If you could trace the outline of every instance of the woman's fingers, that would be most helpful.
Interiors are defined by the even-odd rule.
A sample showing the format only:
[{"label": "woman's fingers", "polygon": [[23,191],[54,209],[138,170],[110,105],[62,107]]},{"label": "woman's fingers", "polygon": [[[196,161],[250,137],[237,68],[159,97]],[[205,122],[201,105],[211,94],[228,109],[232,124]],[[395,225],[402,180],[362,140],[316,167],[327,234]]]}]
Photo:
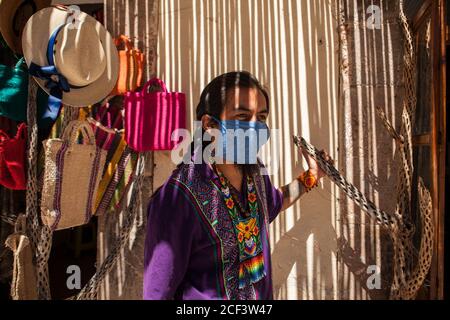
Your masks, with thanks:
[{"label": "woman's fingers", "polygon": [[[320,156],[327,162],[332,165],[334,165],[334,161],[327,152],[323,149],[320,151],[319,152]],[[299,146],[301,154],[303,154],[304,157],[309,165],[310,165],[311,160],[314,160],[305,149],[300,146]]]},{"label": "woman's fingers", "polygon": [[308,165],[310,165],[310,156],[306,150],[300,146],[300,151],[303,156],[305,159]]},{"label": "woman's fingers", "polygon": [[325,150],[321,150],[320,153],[324,160],[332,165],[334,165],[334,161]]}]

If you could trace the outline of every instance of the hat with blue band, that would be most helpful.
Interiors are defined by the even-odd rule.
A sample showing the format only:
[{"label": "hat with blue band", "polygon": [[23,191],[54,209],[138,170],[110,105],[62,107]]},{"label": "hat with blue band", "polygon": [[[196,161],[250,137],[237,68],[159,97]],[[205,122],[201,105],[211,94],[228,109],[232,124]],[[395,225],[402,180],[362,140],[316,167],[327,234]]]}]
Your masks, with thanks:
[{"label": "hat with blue band", "polygon": [[23,54],[30,71],[38,83],[50,96],[49,106],[54,103],[55,108],[49,108],[49,112],[55,111],[57,104],[61,102],[69,106],[80,107],[94,104],[105,98],[113,89],[117,81],[119,66],[118,54],[112,38],[108,31],[95,19],[83,12],[77,12],[75,16],[66,8],[60,6],[46,8],[35,13],[28,21],[24,29],[22,39]]}]

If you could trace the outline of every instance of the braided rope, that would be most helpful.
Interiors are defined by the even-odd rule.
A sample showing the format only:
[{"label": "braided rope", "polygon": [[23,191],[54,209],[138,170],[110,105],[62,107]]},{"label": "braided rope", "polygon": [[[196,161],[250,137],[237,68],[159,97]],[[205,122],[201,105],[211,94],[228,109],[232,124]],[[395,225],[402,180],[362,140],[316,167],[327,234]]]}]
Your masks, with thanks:
[{"label": "braided rope", "polygon": [[364,211],[369,214],[370,217],[376,221],[382,226],[389,230],[394,228],[398,221],[401,217],[397,215],[392,215],[376,207],[374,203],[367,199],[366,196],[353,185],[346,180],[333,165],[328,162],[321,156],[320,151],[301,137],[294,136],[294,143],[299,147],[306,151],[309,155],[315,159],[330,179],[344,191],[348,196],[351,199]]},{"label": "braided rope", "polygon": [[[404,72],[405,98],[403,102],[402,118],[400,134],[403,138],[403,143],[399,145],[398,153],[400,157],[401,166],[398,173],[397,190],[397,202],[395,211],[402,216],[402,221],[407,221],[411,215],[411,207],[412,175],[413,170],[412,155],[412,137],[411,126],[413,114],[412,113],[415,107],[415,92],[412,80],[414,57],[414,48],[412,44],[412,37],[411,32],[404,10],[403,1],[399,0],[399,15],[400,23],[404,36],[404,52],[403,56]],[[408,275],[411,271],[412,258],[414,254],[414,250],[412,242],[412,237],[414,233],[414,228],[409,229],[403,228],[399,225],[392,236],[394,250],[393,263],[393,278],[391,287],[390,298],[396,300],[401,298],[400,293],[402,287],[406,284]]]},{"label": "braided rope", "polygon": [[[414,267],[414,258],[416,251],[413,244],[414,228],[405,227],[405,224],[401,225],[397,234],[393,236],[394,249],[394,276],[390,295],[390,299],[414,299],[428,274],[432,259],[434,231],[432,215],[432,200],[420,177],[419,180],[418,191],[421,223],[421,242],[419,252],[418,263]],[[404,139],[404,143],[399,145],[399,152],[401,159],[397,190],[397,201],[396,212],[402,216],[404,222],[412,221],[411,202],[412,181],[414,168],[413,163],[412,127],[417,102],[415,77],[416,71],[416,59],[412,34],[404,9],[404,0],[399,0],[399,17],[404,37],[404,53],[403,57],[404,69],[405,98],[403,104],[402,124],[400,130],[400,134]]]},{"label": "braided rope", "polygon": [[411,230],[412,226],[406,225],[406,222],[402,220],[402,216],[396,213],[393,216],[378,208],[369,200],[353,185],[344,178],[335,167],[324,159],[317,148],[310,144],[305,139],[294,136],[294,142],[297,146],[301,147],[318,162],[319,165],[329,178],[339,187],[364,211],[373,219],[390,232],[394,243],[394,279],[391,296],[392,299],[413,299],[422,285],[430,267],[431,263],[433,248],[433,237],[434,229],[432,217],[432,203],[430,194],[420,177],[419,182],[419,200],[422,225],[421,224],[422,238],[419,255],[419,261],[413,272],[408,272],[405,268],[407,261],[413,260],[413,256],[404,248],[408,246],[412,247],[411,232],[403,230]]},{"label": "braided rope", "polygon": [[41,300],[47,300],[51,298],[48,271],[48,261],[51,249],[52,235],[51,230],[40,222],[39,216],[38,193],[37,169],[38,147],[38,130],[36,118],[37,113],[36,102],[37,85],[34,79],[30,75],[29,79],[28,100],[27,112],[28,132],[27,179],[26,202],[26,208],[27,228],[30,238],[36,266],[37,284],[38,298]]},{"label": "braided rope", "polygon": [[142,152],[139,156],[134,179],[134,184],[132,188],[130,188],[131,195],[130,204],[124,212],[124,222],[118,237],[109,254],[102,263],[94,275],[80,292],[75,296],[68,299],[85,300],[92,300],[97,298],[98,289],[105,277],[110,271],[118,260],[121,251],[126,244],[130,236],[130,232],[132,228],[139,209],[139,203],[138,199],[139,191],[143,188],[145,166],[147,154]]},{"label": "braided rope", "polygon": [[398,133],[393,126],[389,121],[386,116],[385,112],[383,111],[381,107],[377,107],[376,109],[379,117],[386,129],[391,136],[397,143],[399,145],[403,144],[404,142],[404,138],[399,134]]},{"label": "braided rope", "polygon": [[[430,193],[425,186],[422,178],[419,178],[418,192],[421,221],[421,240],[418,263],[413,271],[405,276],[405,281],[394,293],[391,297],[393,299],[399,299],[406,300],[415,299],[417,293],[422,286],[430,269],[432,261],[433,250],[434,228],[432,206],[432,199]],[[412,257],[405,257],[407,258],[412,260]]]},{"label": "braided rope", "polygon": [[[335,167],[323,159],[318,150],[300,137],[293,136],[296,145],[302,148],[317,161],[319,165],[333,182],[339,187],[374,220],[389,231],[393,242],[394,251],[393,264],[393,279],[390,294],[390,299],[411,299],[415,298],[427,275],[431,264],[433,248],[434,230],[432,215],[432,202],[430,194],[420,177],[418,187],[421,224],[421,242],[418,257],[418,262],[414,267],[414,259],[416,252],[413,243],[413,238],[415,231],[415,227],[412,223],[412,214],[411,210],[413,169],[412,126],[414,122],[414,114],[417,101],[415,80],[416,66],[414,46],[412,34],[407,18],[404,12],[404,5],[403,0],[399,0],[399,15],[400,23],[404,36],[404,55],[403,53],[405,97],[403,104],[401,128],[399,134],[389,122],[381,108],[377,109],[379,117],[390,135],[397,143],[401,166],[398,174],[397,191],[397,202],[394,214],[389,214],[379,209],[371,202],[355,187],[344,178]],[[341,42],[345,45],[346,41],[345,34],[341,34]],[[348,57],[342,55],[342,60]],[[341,3],[341,11],[344,4]]]}]

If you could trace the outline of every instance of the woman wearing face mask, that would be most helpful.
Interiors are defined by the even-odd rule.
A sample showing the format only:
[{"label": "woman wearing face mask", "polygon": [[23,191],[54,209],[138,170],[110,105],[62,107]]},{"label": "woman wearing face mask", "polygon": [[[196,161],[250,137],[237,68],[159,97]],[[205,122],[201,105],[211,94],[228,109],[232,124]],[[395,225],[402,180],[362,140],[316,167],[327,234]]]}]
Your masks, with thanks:
[{"label": "woman wearing face mask", "polygon": [[[257,79],[247,72],[231,72],[220,76],[211,81],[203,91],[196,111],[197,119],[202,122],[202,131],[213,137],[211,142],[203,141],[198,150],[193,147],[198,144],[192,143],[192,153],[187,155],[190,159],[179,165],[163,186],[156,191],[149,201],[144,263],[144,299],[273,299],[268,229],[271,222],[305,193],[315,187],[320,179],[325,175],[316,162],[304,152],[309,169],[288,185],[278,189],[273,186],[268,175],[262,174],[264,166],[256,156],[259,149],[270,136],[266,123],[270,108],[268,95]],[[207,150],[212,150],[210,157],[205,155]],[[331,160],[324,151],[325,159]]]}]

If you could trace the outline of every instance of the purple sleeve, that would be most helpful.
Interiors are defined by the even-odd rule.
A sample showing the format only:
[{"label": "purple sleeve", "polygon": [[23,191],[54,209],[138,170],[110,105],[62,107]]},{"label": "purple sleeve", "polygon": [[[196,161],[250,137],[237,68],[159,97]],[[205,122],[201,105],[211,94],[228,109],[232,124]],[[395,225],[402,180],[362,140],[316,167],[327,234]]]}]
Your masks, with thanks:
[{"label": "purple sleeve", "polygon": [[267,199],[269,215],[269,222],[271,223],[278,215],[279,214],[282,207],[283,201],[283,197],[281,191],[274,187],[268,175],[263,175],[263,177],[265,184]]},{"label": "purple sleeve", "polygon": [[166,183],[149,202],[147,220],[146,235],[144,253],[143,298],[146,300],[162,300],[173,299],[177,289],[183,279],[186,272],[190,256],[194,233],[196,229],[194,215],[192,215],[192,206],[185,193],[178,186],[171,183]]}]

